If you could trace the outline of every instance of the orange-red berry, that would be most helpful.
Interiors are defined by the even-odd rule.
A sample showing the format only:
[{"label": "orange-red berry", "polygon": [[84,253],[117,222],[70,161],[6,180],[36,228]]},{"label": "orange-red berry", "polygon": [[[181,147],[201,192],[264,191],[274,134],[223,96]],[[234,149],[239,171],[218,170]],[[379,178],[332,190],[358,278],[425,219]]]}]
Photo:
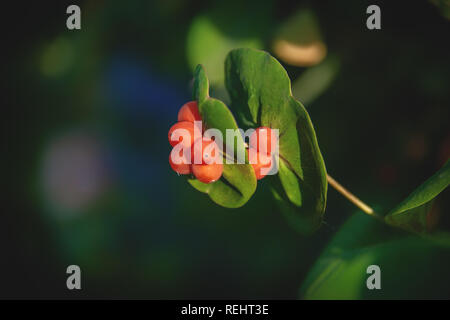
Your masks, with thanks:
[{"label": "orange-red berry", "polygon": [[204,183],[211,183],[218,180],[221,176],[223,172],[223,164],[219,163],[215,163],[211,164],[192,164],[192,171],[195,177],[200,181]]},{"label": "orange-red berry", "polygon": [[197,157],[197,162],[200,161],[202,162],[196,164],[209,164],[214,163],[221,162],[222,158],[219,148],[215,141],[210,139],[203,138],[201,139],[197,139],[192,146],[192,150],[193,150],[191,155],[192,159],[192,165],[196,162]]},{"label": "orange-red berry", "polygon": [[171,152],[169,156],[169,163],[172,169],[179,174],[190,174],[192,171],[190,160],[187,154],[185,153],[186,149],[183,150],[183,153],[176,154],[176,150],[174,147]]},{"label": "orange-red berry", "polygon": [[180,109],[178,113],[178,121],[188,121],[193,123],[195,121],[200,121],[202,120],[201,116],[199,112],[197,101],[190,101],[183,105]]},{"label": "orange-red berry", "polygon": [[[202,136],[200,131],[196,128],[192,122],[185,121],[181,121],[173,125],[170,129],[168,135],[170,146],[174,146],[181,142],[185,148],[191,147],[194,142],[195,132],[194,134],[195,129],[197,132],[196,134],[200,137]],[[174,133],[176,129],[184,129],[188,131],[180,130]]]},{"label": "orange-red berry", "polygon": [[[200,181],[204,183],[211,183],[218,180],[221,176],[223,172],[222,156],[218,147],[216,143],[212,140],[203,138],[204,139],[199,139],[195,142],[194,142],[192,155],[192,171],[195,177]],[[198,160],[201,160],[201,163],[197,164],[195,162],[195,154],[200,155]]]},{"label": "orange-red berry", "polygon": [[[270,128],[266,127],[259,127],[254,131],[250,137],[250,148],[256,149],[259,152],[269,155],[275,150],[275,143],[278,143],[278,139],[274,132]],[[260,143],[262,144],[260,147]]]},{"label": "orange-red berry", "polygon": [[[272,160],[271,156],[260,152],[256,152],[256,163],[251,163],[251,167],[252,166],[256,176],[257,180],[259,180],[266,176],[267,172],[269,172],[270,168],[272,164]],[[251,158],[250,156],[250,161],[252,161]]]}]

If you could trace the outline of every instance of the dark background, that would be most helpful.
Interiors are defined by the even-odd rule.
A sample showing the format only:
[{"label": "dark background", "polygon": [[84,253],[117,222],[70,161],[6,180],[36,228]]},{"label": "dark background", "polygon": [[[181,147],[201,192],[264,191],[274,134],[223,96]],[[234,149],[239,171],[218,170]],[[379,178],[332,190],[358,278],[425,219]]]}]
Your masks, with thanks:
[{"label": "dark background", "polygon": [[[244,207],[232,210],[219,207],[171,171],[167,160],[170,149],[167,133],[183,103],[190,100],[190,84],[194,59],[216,55],[208,46],[209,42],[192,31],[193,25],[208,33],[208,27],[197,22],[205,17],[230,43],[240,45],[248,39],[276,57],[272,44],[277,38],[279,29],[295,12],[308,9],[317,19],[321,41],[327,46],[327,57],[335,60],[320,71],[332,75],[332,81],[307,103],[294,88],[293,94],[304,103],[314,124],[328,173],[382,213],[393,207],[446,162],[450,153],[450,134],[448,128],[450,93],[449,8],[432,1],[319,1],[301,3],[285,1],[214,1],[64,1],[15,3],[3,7],[3,140],[4,204],[0,232],[0,298],[288,298],[297,298],[300,285],[323,249],[345,220],[353,214],[363,214],[333,190],[329,189],[325,225],[311,237],[303,237],[287,224],[262,180],[254,196]],[[73,2],[81,6],[83,29],[70,31],[66,27],[66,7]],[[82,271],[82,291],[73,292],[66,289],[66,266],[78,264]],[[369,31],[365,25],[367,4],[379,4],[382,14],[382,30]],[[282,60],[294,84],[312,67],[289,65]],[[447,224],[448,196],[440,198],[436,205],[443,214],[443,225]],[[219,73],[212,92],[227,101]],[[431,287],[423,296],[435,296]]]}]

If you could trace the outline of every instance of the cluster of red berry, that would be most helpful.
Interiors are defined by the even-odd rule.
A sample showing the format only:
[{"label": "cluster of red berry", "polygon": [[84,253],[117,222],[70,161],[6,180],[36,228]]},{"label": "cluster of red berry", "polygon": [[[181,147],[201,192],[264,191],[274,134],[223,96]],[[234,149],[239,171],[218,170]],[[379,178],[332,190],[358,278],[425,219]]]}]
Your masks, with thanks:
[{"label": "cluster of red berry", "polygon": [[[171,146],[175,146],[181,144],[182,148],[174,148],[171,152],[169,158],[169,162],[172,169],[179,174],[192,174],[200,181],[204,183],[211,183],[220,179],[223,172],[223,163],[211,160],[223,155],[215,154],[219,148],[215,145],[215,141],[211,139],[203,137],[203,126],[196,126],[197,121],[201,123],[202,119],[198,109],[198,105],[196,101],[190,101],[182,106],[178,113],[178,122],[170,128],[168,136]],[[256,159],[250,162],[253,168],[257,179],[260,180],[265,176],[263,169],[271,168],[272,162],[272,143],[276,140],[270,128],[266,127],[260,127],[255,130],[251,136],[249,150],[255,151]],[[185,129],[188,135],[178,135],[174,133],[178,129]],[[201,154],[201,163],[194,163],[194,154]],[[184,160],[180,162],[173,162],[175,158]],[[194,137],[200,137],[196,139],[201,140],[201,143],[196,142]],[[266,141],[264,143],[259,143],[260,138]],[[178,154],[173,153],[184,151]],[[191,155],[189,160],[187,155]]]},{"label": "cluster of red berry", "polygon": [[[178,113],[178,122],[169,129],[169,141],[172,147],[181,142],[183,148],[178,151],[183,150],[183,154],[173,155],[177,150],[173,149],[169,157],[169,162],[173,170],[179,174],[193,174],[200,181],[204,183],[210,183],[219,179],[223,172],[223,164],[216,161],[207,161],[207,159],[215,159],[216,155],[215,152],[219,149],[214,147],[206,148],[211,144],[215,144],[214,140],[208,139],[203,137],[203,129],[195,125],[194,121],[202,121],[196,101],[190,101],[182,106]],[[178,129],[184,129],[188,131],[190,135],[189,139],[184,140],[186,137],[174,135],[174,131]],[[191,159],[185,159],[180,164],[173,162],[174,156],[185,157],[190,153]],[[197,153],[201,154],[201,163],[197,164],[194,163],[194,155]],[[194,138],[196,135],[202,140],[201,143],[195,143]],[[184,151],[189,150],[189,152]]]}]

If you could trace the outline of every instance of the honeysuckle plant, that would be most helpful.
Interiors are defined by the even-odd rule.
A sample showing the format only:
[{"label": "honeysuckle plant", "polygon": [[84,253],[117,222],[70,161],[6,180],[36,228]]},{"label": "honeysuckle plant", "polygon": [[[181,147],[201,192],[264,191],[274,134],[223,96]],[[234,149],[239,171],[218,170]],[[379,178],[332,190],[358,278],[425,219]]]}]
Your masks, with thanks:
[{"label": "honeysuckle plant", "polygon": [[[390,225],[423,235],[430,231],[435,219],[430,213],[434,198],[450,184],[450,162],[446,163],[441,169],[395,208],[386,214],[375,213],[373,209],[367,205],[343,187],[327,173],[312,122],[304,106],[292,96],[290,79],[286,71],[280,63],[268,53],[260,50],[243,48],[232,50],[228,55],[225,62],[225,82],[231,101],[229,106],[209,95],[209,83],[206,70],[199,64],[194,73],[193,100],[197,102],[199,112],[205,127],[218,129],[225,137],[227,129],[243,129],[263,127],[279,129],[279,162],[278,173],[268,178],[272,193],[280,208],[296,229],[305,234],[311,233],[321,225],[326,206],[328,185],[333,187],[364,212]],[[255,192],[257,185],[255,174],[250,164],[224,163],[222,178],[212,183],[203,183],[191,175],[187,180],[196,189],[208,195],[216,204],[229,208],[236,208],[245,205]],[[236,150],[245,146],[245,140],[237,135],[233,143]]]}]

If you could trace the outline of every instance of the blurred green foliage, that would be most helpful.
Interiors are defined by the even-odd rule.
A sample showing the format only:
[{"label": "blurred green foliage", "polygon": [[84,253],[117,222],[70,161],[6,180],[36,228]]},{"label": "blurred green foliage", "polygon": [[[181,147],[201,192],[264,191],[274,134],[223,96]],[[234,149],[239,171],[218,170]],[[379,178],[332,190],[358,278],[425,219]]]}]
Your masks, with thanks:
[{"label": "blurred green foliage", "polygon": [[[303,284],[300,291],[300,297],[308,299],[440,299],[447,296],[450,292],[448,286],[450,279],[447,271],[450,266],[450,253],[448,245],[442,246],[428,240],[394,231],[371,217],[356,213],[342,226],[313,267]],[[378,265],[380,269],[381,290],[369,290],[366,285],[366,281],[369,276],[366,270],[369,265]]]},{"label": "blurred green foliage", "polygon": [[412,232],[421,233],[426,233],[431,231],[439,222],[439,218],[432,209],[434,200],[441,192],[447,188],[450,183],[450,161],[447,161],[443,167],[414,191],[385,217],[385,221],[391,225],[400,227]]}]

